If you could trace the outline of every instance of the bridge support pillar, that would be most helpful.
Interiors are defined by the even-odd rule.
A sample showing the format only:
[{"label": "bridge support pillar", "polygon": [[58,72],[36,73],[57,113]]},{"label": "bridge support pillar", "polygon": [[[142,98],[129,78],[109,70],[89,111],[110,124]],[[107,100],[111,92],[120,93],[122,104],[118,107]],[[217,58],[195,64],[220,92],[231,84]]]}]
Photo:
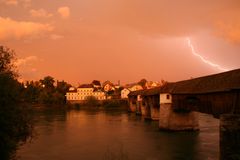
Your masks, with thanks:
[{"label": "bridge support pillar", "polygon": [[141,114],[144,118],[146,115],[146,106],[145,102],[142,101],[141,106]]},{"label": "bridge support pillar", "polygon": [[135,101],[132,97],[130,100],[129,98],[129,110],[130,112],[134,112],[135,113],[136,112],[137,104],[136,99]]},{"label": "bridge support pillar", "polygon": [[157,103],[154,102],[154,100],[153,96],[150,100],[150,104],[151,118],[153,120],[159,120],[159,110],[160,106],[155,106],[153,105]]},{"label": "bridge support pillar", "polygon": [[137,115],[141,115],[141,106],[142,102],[141,101],[137,101],[136,109],[136,113]]},{"label": "bridge support pillar", "polygon": [[151,120],[151,109],[150,102],[151,104],[150,99],[151,98],[147,97],[146,100],[144,111],[145,111],[145,115],[144,116],[143,115],[144,119],[149,120]]},{"label": "bridge support pillar", "polygon": [[168,103],[164,104],[160,104],[160,111],[159,124],[159,128],[163,130],[179,131],[192,130],[192,131],[199,130],[198,115],[198,113],[196,112],[190,111],[192,112],[174,112],[173,108],[171,103]]},{"label": "bridge support pillar", "polygon": [[240,160],[240,114],[222,114],[220,118],[220,160],[236,160]]},{"label": "bridge support pillar", "polygon": [[154,120],[159,120],[159,108],[152,106],[151,107],[151,119]]},{"label": "bridge support pillar", "polygon": [[142,103],[142,99],[141,95],[137,95],[137,99],[136,112],[137,115],[141,115],[141,109]]}]

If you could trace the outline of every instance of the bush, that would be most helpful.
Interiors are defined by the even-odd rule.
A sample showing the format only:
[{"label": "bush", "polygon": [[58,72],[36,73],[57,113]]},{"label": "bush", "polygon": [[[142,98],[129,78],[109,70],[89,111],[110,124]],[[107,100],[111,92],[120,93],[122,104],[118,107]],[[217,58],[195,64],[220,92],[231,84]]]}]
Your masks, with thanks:
[{"label": "bush", "polygon": [[88,96],[87,98],[86,96],[85,105],[90,106],[98,106],[99,105],[99,101],[95,98],[97,97],[92,96]]}]

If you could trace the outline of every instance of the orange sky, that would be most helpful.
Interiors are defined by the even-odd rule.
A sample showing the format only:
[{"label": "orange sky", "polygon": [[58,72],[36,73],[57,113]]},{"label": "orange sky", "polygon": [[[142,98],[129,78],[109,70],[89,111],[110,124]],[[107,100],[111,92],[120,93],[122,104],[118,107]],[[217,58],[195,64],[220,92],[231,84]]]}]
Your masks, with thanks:
[{"label": "orange sky", "polygon": [[240,0],[203,0],[199,1],[185,0],[99,0],[0,0],[0,44],[5,45],[15,50],[19,59],[17,63],[21,77],[26,80],[37,80],[48,74],[60,80],[64,80],[73,84],[91,82],[94,78],[102,81],[109,80],[115,83],[119,80],[123,83],[135,82],[143,78],[154,81],[163,79],[169,81],[175,81],[221,72],[219,69],[203,62],[202,59],[194,55],[185,38],[189,37],[196,52],[210,62],[227,69],[231,69],[240,68]]}]

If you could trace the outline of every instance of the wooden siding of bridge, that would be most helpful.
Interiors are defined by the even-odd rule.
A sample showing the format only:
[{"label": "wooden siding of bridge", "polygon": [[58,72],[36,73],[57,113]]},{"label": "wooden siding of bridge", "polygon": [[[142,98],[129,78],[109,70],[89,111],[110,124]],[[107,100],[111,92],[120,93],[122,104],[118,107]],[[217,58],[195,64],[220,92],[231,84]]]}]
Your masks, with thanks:
[{"label": "wooden siding of bridge", "polygon": [[173,107],[175,111],[179,111],[183,110],[188,111],[197,111],[203,113],[212,114],[216,117],[217,117],[221,114],[228,113],[238,113],[239,115],[240,98],[239,96],[240,90],[234,90],[236,91],[226,92],[209,93],[205,94],[181,94],[173,95]]}]

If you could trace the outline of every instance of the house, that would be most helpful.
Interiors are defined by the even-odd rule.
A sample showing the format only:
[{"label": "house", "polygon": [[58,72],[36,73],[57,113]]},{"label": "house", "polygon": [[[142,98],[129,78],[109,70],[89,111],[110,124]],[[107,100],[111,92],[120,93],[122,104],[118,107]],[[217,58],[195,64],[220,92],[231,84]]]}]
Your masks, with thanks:
[{"label": "house", "polygon": [[66,100],[69,101],[74,101],[78,99],[77,93],[77,89],[73,88],[75,87],[70,87],[68,92],[66,94]]},{"label": "house", "polygon": [[100,81],[96,80],[93,80],[91,84],[92,84],[94,88],[100,89],[101,88],[101,84]]},{"label": "house", "polygon": [[140,84],[134,83],[130,84],[125,85],[124,89],[125,88],[126,88],[130,90],[131,91],[133,91],[142,90],[143,88]]},{"label": "house", "polygon": [[78,88],[74,90],[70,90],[66,93],[66,97],[67,101],[72,102],[79,102],[83,101],[87,99],[87,97],[93,96],[94,97],[98,100],[105,100],[106,98],[106,96],[104,92],[100,90],[93,88],[95,87],[91,84],[83,84],[78,87]]},{"label": "house", "polygon": [[131,92],[141,90],[144,88],[142,86],[136,83],[131,83],[133,84],[128,84],[124,86],[124,88],[121,92],[121,98],[123,99],[128,98],[128,94]]},{"label": "house", "polygon": [[130,90],[126,88],[124,88],[121,92],[121,99],[127,99],[128,97],[129,92],[130,94]]},{"label": "house", "polygon": [[146,83],[145,87],[146,85],[146,89],[151,89],[152,88],[159,87],[160,86],[160,82],[157,82],[150,81],[146,82]]},{"label": "house", "polygon": [[104,91],[107,92],[116,90],[115,89],[115,88],[114,84],[109,81],[105,81],[102,86]]}]

